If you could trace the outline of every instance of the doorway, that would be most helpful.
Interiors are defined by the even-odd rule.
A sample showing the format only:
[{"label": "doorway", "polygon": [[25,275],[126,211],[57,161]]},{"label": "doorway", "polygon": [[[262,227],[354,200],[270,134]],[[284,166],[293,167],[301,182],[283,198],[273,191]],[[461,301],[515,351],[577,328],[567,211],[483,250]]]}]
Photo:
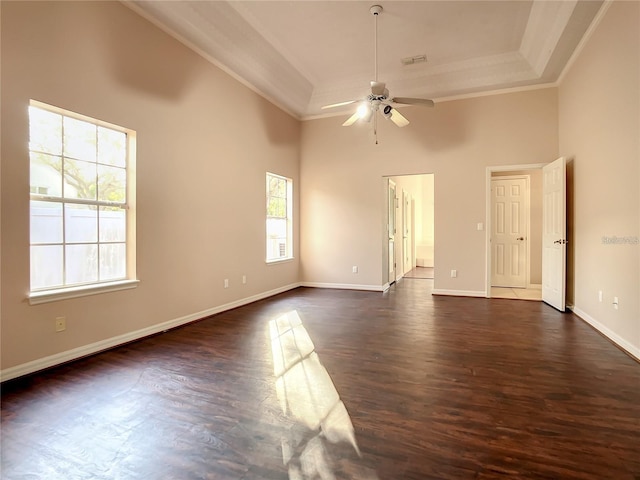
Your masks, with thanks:
[{"label": "doorway", "polygon": [[386,205],[383,250],[383,262],[386,274],[382,282],[388,286],[403,278],[434,279],[434,174],[417,174],[386,177],[384,179],[384,192]]},{"label": "doorway", "polygon": [[487,249],[486,274],[486,297],[505,298],[542,301],[542,168],[544,164],[518,166],[487,167],[487,220],[486,237]]}]

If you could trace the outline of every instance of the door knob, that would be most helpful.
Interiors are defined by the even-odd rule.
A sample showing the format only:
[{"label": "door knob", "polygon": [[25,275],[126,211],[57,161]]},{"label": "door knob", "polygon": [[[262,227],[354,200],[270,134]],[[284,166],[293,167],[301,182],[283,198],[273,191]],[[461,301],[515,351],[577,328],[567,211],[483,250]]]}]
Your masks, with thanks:
[{"label": "door knob", "polygon": [[516,240],[521,241],[525,240],[524,239],[524,237],[517,237]]}]

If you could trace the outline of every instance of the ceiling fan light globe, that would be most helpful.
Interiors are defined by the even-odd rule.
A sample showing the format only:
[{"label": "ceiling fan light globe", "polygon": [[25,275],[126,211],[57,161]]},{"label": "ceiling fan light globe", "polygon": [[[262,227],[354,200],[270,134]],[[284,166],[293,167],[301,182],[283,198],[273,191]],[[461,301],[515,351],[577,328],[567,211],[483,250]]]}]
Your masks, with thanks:
[{"label": "ceiling fan light globe", "polygon": [[359,118],[364,119],[368,116],[370,115],[370,110],[367,104],[362,104],[358,107],[357,111]]}]

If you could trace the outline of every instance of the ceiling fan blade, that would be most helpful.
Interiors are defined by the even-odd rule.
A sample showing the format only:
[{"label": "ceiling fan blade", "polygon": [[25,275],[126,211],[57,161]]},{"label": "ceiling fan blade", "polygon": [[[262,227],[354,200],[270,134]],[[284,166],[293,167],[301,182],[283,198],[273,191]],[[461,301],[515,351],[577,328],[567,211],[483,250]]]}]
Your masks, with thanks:
[{"label": "ceiling fan blade", "polygon": [[326,109],[338,107],[348,105],[355,103],[360,100],[351,100],[349,101],[341,102],[333,104],[322,106],[321,109]]},{"label": "ceiling fan blade", "polygon": [[391,116],[389,117],[392,122],[399,127],[403,127],[408,125],[410,122],[401,114],[395,109],[391,109]]},{"label": "ceiling fan blade", "polygon": [[383,82],[378,82],[372,81],[371,84],[371,91],[372,95],[383,95],[385,90],[385,83]]},{"label": "ceiling fan blade", "polygon": [[412,98],[404,97],[396,97],[391,100],[393,103],[411,105],[425,106],[432,107],[435,105],[433,101],[429,99]]},{"label": "ceiling fan blade", "polygon": [[357,112],[356,112],[343,123],[342,126],[350,126],[356,122],[360,117],[359,113]]}]

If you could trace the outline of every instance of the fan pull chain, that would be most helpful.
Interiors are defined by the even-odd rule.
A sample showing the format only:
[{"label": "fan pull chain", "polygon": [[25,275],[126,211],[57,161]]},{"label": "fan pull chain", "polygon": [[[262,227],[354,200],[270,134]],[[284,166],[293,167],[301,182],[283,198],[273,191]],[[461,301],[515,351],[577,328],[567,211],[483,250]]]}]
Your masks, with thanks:
[{"label": "fan pull chain", "polygon": [[374,132],[375,144],[378,145],[377,132],[377,115],[375,115],[374,118]]}]

